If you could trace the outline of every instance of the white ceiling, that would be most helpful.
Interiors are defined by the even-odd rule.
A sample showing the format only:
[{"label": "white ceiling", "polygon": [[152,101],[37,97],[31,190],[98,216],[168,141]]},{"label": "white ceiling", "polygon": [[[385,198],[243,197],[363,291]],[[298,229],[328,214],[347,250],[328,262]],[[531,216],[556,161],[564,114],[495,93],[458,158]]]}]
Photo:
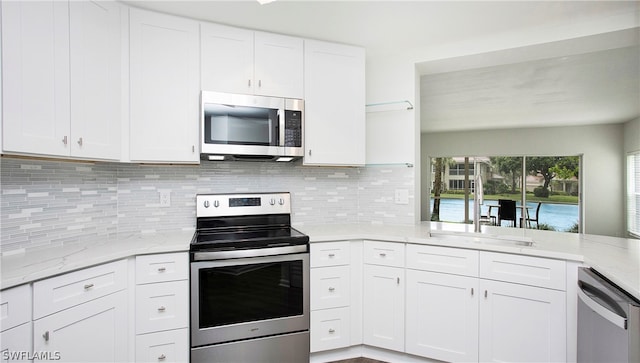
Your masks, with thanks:
[{"label": "white ceiling", "polygon": [[[526,46],[513,52],[491,52],[453,58],[426,60],[416,68],[423,76],[421,80],[421,122],[423,131],[444,131],[477,129],[618,123],[640,116],[640,54],[637,46],[640,21],[640,2],[636,1],[400,1],[294,1],[280,0],[263,6],[252,0],[220,1],[122,1],[131,5],[197,19],[260,30],[362,46],[366,48],[368,58],[399,53],[430,54],[428,50],[442,49],[460,44],[479,44],[478,49],[489,39],[514,37],[552,31],[575,36],[578,41],[570,43],[555,42],[555,47]],[[608,38],[585,36],[631,28],[635,35],[620,37],[614,31]]]}]

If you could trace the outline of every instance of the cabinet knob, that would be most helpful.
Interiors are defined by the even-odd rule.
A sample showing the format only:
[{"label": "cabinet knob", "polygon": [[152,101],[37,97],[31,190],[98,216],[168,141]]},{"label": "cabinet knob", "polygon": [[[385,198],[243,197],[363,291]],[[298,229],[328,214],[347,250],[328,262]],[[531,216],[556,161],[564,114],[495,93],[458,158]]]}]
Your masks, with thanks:
[{"label": "cabinet knob", "polygon": [[474,288],[471,288],[471,296],[475,295],[474,294]]},{"label": "cabinet knob", "polygon": [[88,290],[94,287],[94,284],[92,283],[88,284],[85,284],[84,287],[85,290]]},{"label": "cabinet knob", "polygon": [[485,298],[489,297],[488,296],[488,292],[489,291],[485,290],[484,295]]},{"label": "cabinet knob", "polygon": [[82,147],[83,143],[83,139],[84,138],[80,137],[77,142],[80,147]]},{"label": "cabinet knob", "polygon": [[159,361],[164,361],[166,358],[165,354],[161,354],[158,358]]},{"label": "cabinet knob", "polygon": [[42,335],[44,339],[44,340],[48,342],[50,337],[50,335],[49,331],[47,331]]},{"label": "cabinet knob", "polygon": [[251,87],[251,79],[248,79],[248,87]]},{"label": "cabinet knob", "polygon": [[68,137],[66,136],[64,136],[62,140],[63,144],[66,146],[68,142]]},{"label": "cabinet knob", "polygon": [[331,334],[335,333],[335,330],[330,328],[330,329],[327,331]]},{"label": "cabinet knob", "polygon": [[334,287],[330,287],[327,289],[331,292],[335,291],[335,288]]},{"label": "cabinet knob", "polygon": [[335,254],[334,253],[330,253],[329,252],[328,257],[331,258],[335,257]]},{"label": "cabinet knob", "polygon": [[166,268],[164,267],[160,267],[156,270],[161,273],[166,271]]},{"label": "cabinet knob", "polygon": [[157,310],[160,312],[164,312],[166,309],[166,307],[164,306],[160,306]]},{"label": "cabinet knob", "polygon": [[382,257],[386,257],[386,253],[379,253],[379,256]]},{"label": "cabinet knob", "polygon": [[261,87],[261,80],[259,80],[258,85],[258,87]]}]

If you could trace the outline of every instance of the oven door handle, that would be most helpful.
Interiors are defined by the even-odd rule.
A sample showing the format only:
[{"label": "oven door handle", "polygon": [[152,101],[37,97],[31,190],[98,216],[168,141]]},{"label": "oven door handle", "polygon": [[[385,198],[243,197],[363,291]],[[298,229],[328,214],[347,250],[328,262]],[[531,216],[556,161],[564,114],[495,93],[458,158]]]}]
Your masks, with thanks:
[{"label": "oven door handle", "polygon": [[202,252],[195,252],[193,255],[193,261],[202,261],[215,260],[241,258],[256,257],[278,255],[300,253],[308,252],[308,245],[294,245],[296,246],[277,247],[257,249],[237,250],[216,251]]}]

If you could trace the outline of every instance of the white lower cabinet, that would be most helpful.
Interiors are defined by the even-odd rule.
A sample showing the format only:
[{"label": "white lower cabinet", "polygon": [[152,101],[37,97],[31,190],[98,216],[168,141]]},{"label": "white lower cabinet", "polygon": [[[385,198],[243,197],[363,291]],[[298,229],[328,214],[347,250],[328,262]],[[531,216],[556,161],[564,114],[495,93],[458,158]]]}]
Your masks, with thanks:
[{"label": "white lower cabinet", "polygon": [[188,328],[174,330],[157,332],[156,333],[146,334],[136,336],[136,362],[189,362],[189,341]]},{"label": "white lower cabinet", "polygon": [[137,362],[189,362],[189,296],[188,273],[188,256],[187,252],[140,256],[136,257],[136,294],[135,325],[136,339],[135,356]]},{"label": "white lower cabinet", "polygon": [[36,354],[34,361],[49,360],[56,360],[64,362],[121,362],[128,359],[128,319],[127,264],[125,260],[120,260],[53,277],[33,283],[33,343],[34,353],[46,352],[43,354]]},{"label": "white lower cabinet", "polygon": [[405,301],[404,290],[405,286],[404,277],[404,268],[365,264],[364,268],[363,301],[363,340],[364,344],[397,351],[404,351],[404,319]]},{"label": "white lower cabinet", "polygon": [[423,271],[407,270],[406,317],[406,353],[447,361],[478,361],[478,314],[479,310],[478,301],[478,279],[473,277],[461,276]]},{"label": "white lower cabinet", "polygon": [[[410,245],[408,249],[407,294],[407,325],[406,352],[424,357],[447,361],[515,362],[561,362],[567,360],[565,261],[517,255],[439,247]],[[467,266],[474,266],[475,270],[463,268],[459,261],[466,261]]]},{"label": "white lower cabinet", "polygon": [[[128,340],[126,332],[128,324],[127,305],[127,291],[120,291],[38,319],[33,322],[34,342],[34,352],[48,352],[41,357],[42,361],[49,360],[54,360],[62,362],[122,362],[128,360]],[[39,358],[33,361],[41,361]]]},{"label": "white lower cabinet", "polygon": [[29,354],[33,351],[32,346],[32,294],[30,284],[26,284],[0,291],[0,362],[29,361]]},{"label": "white lower cabinet", "polygon": [[0,362],[25,362],[29,361],[29,354],[33,351],[32,346],[32,325],[30,321],[29,322],[10,329],[5,330],[0,333],[0,342],[1,346],[0,351]]},{"label": "white lower cabinet", "polygon": [[565,292],[561,291],[489,280],[480,280],[480,288],[482,292],[480,308],[480,362],[561,362],[566,361],[566,329]]}]

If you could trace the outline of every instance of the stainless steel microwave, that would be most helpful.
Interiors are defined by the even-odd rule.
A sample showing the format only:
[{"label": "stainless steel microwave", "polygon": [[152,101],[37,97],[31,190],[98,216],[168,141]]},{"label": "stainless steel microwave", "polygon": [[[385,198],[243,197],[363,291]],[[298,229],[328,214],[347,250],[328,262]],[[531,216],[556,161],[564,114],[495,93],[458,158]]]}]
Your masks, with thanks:
[{"label": "stainless steel microwave", "polygon": [[201,98],[201,159],[208,160],[253,160],[276,161],[290,161],[303,157],[304,107],[304,100],[202,91]]}]

